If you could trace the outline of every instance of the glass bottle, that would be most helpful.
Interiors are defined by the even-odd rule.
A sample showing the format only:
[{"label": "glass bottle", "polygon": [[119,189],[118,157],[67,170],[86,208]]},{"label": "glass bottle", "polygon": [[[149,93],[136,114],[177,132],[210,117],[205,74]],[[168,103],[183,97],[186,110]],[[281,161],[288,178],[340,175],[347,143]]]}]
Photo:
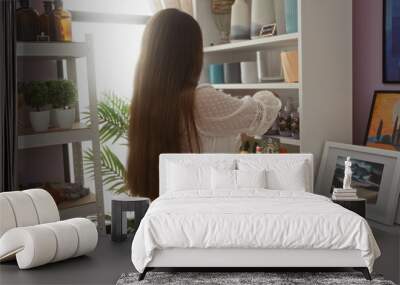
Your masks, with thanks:
[{"label": "glass bottle", "polygon": [[279,113],[278,117],[279,135],[285,137],[290,137],[291,135],[291,129],[290,131],[291,123],[291,119],[290,115],[291,111],[291,103],[288,99],[283,107],[283,108]]},{"label": "glass bottle", "polygon": [[54,5],[55,3],[55,8],[52,12],[50,18],[50,22],[51,34],[50,36],[53,41],[57,41],[66,42],[72,41],[71,24],[71,20],[72,18],[71,13],[63,8],[63,0],[55,0]]},{"label": "glass bottle", "polygon": [[293,138],[298,139],[299,139],[299,131],[300,123],[299,108],[297,108],[297,110],[292,112],[290,116],[291,116],[291,134]]},{"label": "glass bottle", "polygon": [[16,11],[17,41],[35,41],[38,34],[39,36],[39,14],[35,9],[31,8],[29,4],[29,0],[20,0],[20,7]]},{"label": "glass bottle", "polygon": [[[40,33],[43,35],[50,36],[50,20],[50,16],[53,10],[53,2],[51,1],[43,1],[44,9],[44,13],[40,15]],[[50,38],[50,40],[52,40],[51,37]]]}]

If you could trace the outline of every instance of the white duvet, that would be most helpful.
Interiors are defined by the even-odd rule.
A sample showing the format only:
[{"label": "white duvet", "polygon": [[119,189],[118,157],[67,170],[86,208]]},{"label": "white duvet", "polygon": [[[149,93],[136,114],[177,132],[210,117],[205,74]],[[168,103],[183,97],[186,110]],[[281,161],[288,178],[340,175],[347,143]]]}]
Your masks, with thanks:
[{"label": "white duvet", "polygon": [[354,213],[343,208],[322,196],[304,192],[248,189],[239,191],[210,193],[194,191],[174,192],[164,194],[153,202],[141,223],[132,244],[132,261],[136,269],[141,273],[152,258],[155,249],[176,248],[225,248],[322,249],[359,249],[367,267],[372,271],[374,260],[381,254],[369,226],[365,219]]}]

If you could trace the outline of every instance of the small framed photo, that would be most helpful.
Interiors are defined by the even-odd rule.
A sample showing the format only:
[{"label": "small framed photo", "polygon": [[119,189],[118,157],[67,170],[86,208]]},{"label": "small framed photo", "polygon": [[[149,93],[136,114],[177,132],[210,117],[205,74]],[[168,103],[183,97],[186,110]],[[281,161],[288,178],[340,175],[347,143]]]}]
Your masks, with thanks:
[{"label": "small framed photo", "polygon": [[261,28],[259,34],[260,37],[268,37],[276,35],[276,24],[274,23],[275,24],[263,25]]},{"label": "small framed photo", "polygon": [[334,188],[341,188],[343,183],[344,173],[344,162],[348,156],[351,158],[352,166],[352,188],[357,189],[357,197],[366,199],[367,203],[367,218],[384,224],[391,225],[395,224],[396,212],[399,206],[400,182],[400,152],[360,146],[330,142],[326,142],[325,145],[316,183],[316,192],[324,195],[330,197]]},{"label": "small framed photo", "polygon": [[391,150],[400,151],[400,91],[376,91],[374,95],[372,106],[369,119],[367,131],[364,144],[367,146]]}]

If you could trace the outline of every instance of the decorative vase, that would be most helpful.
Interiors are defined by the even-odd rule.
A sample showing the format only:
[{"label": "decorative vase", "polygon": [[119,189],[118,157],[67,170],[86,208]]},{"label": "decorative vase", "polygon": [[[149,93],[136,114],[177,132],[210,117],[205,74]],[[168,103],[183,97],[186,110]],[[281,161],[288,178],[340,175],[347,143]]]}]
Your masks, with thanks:
[{"label": "decorative vase", "polygon": [[224,69],[223,64],[210,64],[209,67],[209,82],[212,84],[223,84],[224,82]]},{"label": "decorative vase", "polygon": [[29,114],[30,118],[30,122],[33,130],[36,132],[43,132],[48,130],[49,126],[50,117],[50,113],[47,109],[46,111],[31,111]]},{"label": "decorative vase", "polygon": [[55,0],[54,2],[55,8],[52,12],[50,18],[50,25],[51,33],[50,37],[53,41],[68,42],[72,41],[72,37],[71,26],[72,17],[71,13],[63,8],[63,0]]},{"label": "decorative vase", "polygon": [[258,81],[257,62],[255,61],[249,61],[245,62],[241,62],[240,64],[241,74],[241,79],[242,83],[257,83]]},{"label": "decorative vase", "polygon": [[43,1],[44,10],[43,14],[41,14],[39,19],[40,21],[40,33],[42,33],[42,34],[50,37],[50,16],[53,10],[53,2],[51,1]]},{"label": "decorative vase", "polygon": [[20,7],[16,11],[16,31],[17,41],[36,41],[36,37],[40,34],[39,29],[40,31],[40,25],[39,14],[35,9],[31,8],[29,4],[29,0],[20,0]]},{"label": "decorative vase", "polygon": [[56,127],[64,129],[70,129],[72,128],[75,121],[75,108],[65,109],[60,108],[55,110],[55,115]]},{"label": "decorative vase", "polygon": [[274,0],[252,0],[251,15],[251,38],[259,37],[261,28],[265,25],[267,25],[275,23]]},{"label": "decorative vase", "polygon": [[291,137],[291,115],[290,117],[291,109],[291,101],[288,99],[283,107],[283,109],[279,112],[278,117],[279,135],[285,137]]},{"label": "decorative vase", "polygon": [[221,43],[225,43],[229,42],[229,38],[231,21],[231,8],[234,1],[235,0],[212,0],[211,3],[211,9],[214,20],[215,23],[220,34],[220,37]]},{"label": "decorative vase", "polygon": [[282,72],[281,57],[280,59],[281,49],[272,49],[270,50],[266,50],[257,52],[258,74],[259,78],[259,82],[276,82],[283,81]]},{"label": "decorative vase", "polygon": [[231,17],[231,26],[230,37],[231,41],[240,40],[245,40],[250,39],[250,8],[248,3],[244,0],[236,0],[232,6]]},{"label": "decorative vase", "polygon": [[293,138],[298,139],[299,139],[299,133],[300,123],[300,119],[299,108],[297,108],[297,110],[292,112],[290,116],[291,118],[291,134]]},{"label": "decorative vase", "polygon": [[241,83],[241,78],[240,63],[224,63],[224,82],[227,83]]},{"label": "decorative vase", "polygon": [[277,34],[279,35],[284,34],[286,33],[285,18],[285,10],[284,1],[280,0],[274,0],[274,9],[277,28]]},{"label": "decorative vase", "polygon": [[294,33],[298,32],[298,15],[297,0],[285,0],[284,4],[285,6],[285,14],[286,32],[289,33]]}]

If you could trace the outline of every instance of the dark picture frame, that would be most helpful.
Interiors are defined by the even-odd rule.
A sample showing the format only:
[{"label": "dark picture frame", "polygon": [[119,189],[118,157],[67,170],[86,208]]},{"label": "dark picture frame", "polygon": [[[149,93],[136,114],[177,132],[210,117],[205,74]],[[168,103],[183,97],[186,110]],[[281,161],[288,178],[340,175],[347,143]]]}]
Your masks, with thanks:
[{"label": "dark picture frame", "polygon": [[[364,141],[364,145],[366,146],[396,151],[400,151],[400,91],[392,91],[386,90],[382,91],[376,90],[374,94]],[[397,118],[392,118],[395,113],[394,108],[399,109]],[[394,97],[386,100],[386,102],[379,97],[388,97],[390,96]],[[384,112],[379,108],[385,108]],[[386,107],[382,106],[384,103]],[[391,107],[394,109],[387,109]]]},{"label": "dark picture frame", "polygon": [[[377,195],[374,200],[366,204],[366,215],[368,219],[387,225],[392,225],[400,222],[396,216],[399,208],[400,186],[400,152],[391,151],[382,149],[356,145],[353,145],[327,141],[325,143],[317,178],[314,192],[330,197],[334,181],[334,178],[337,173],[338,157],[350,157],[352,162],[360,161],[374,166],[378,166],[382,173],[379,173],[379,190],[375,191]],[[360,186],[356,180],[354,185],[357,190],[357,195],[361,197],[363,192],[368,195],[372,192],[366,193],[363,191],[359,192]],[[377,180],[371,177],[369,181],[373,182]],[[339,171],[343,172],[343,168]],[[372,174],[371,170],[368,174]]]},{"label": "dark picture frame", "polygon": [[[382,79],[384,83],[400,83],[400,0],[383,0],[383,21],[382,25],[383,37],[382,68]],[[396,49],[393,52],[393,46]],[[397,7],[399,9],[394,9]]]}]

